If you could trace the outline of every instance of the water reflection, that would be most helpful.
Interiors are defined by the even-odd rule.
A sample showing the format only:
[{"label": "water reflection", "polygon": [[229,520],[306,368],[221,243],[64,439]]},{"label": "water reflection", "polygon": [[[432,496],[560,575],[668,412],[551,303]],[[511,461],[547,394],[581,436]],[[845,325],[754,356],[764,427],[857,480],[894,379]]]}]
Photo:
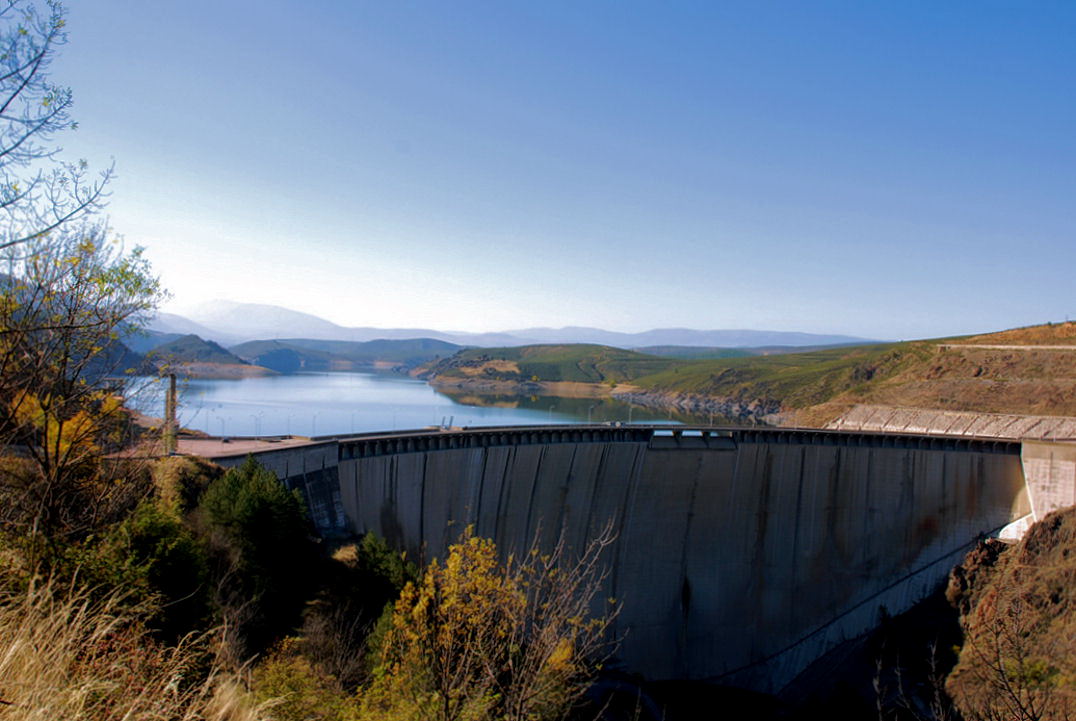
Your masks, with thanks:
[{"label": "water reflection", "polygon": [[609,422],[632,423],[673,423],[693,425],[737,425],[734,420],[718,415],[700,415],[642,407],[611,398],[591,398],[533,395],[521,396],[505,394],[480,394],[469,392],[443,390],[439,391],[461,405],[494,408],[543,411],[552,419],[555,414],[573,419],[569,422],[605,423]]},{"label": "water reflection", "polygon": [[[236,380],[191,379],[180,383],[179,412],[182,426],[216,435],[330,435],[376,431],[414,429],[442,425],[469,426],[520,425],[621,422],[630,423],[730,424],[729,419],[655,410],[612,399],[534,395],[478,394],[467,392],[439,392],[422,381],[389,373],[336,372],[332,373],[308,373]],[[145,413],[159,418],[163,412],[164,384],[157,379],[135,379],[131,385],[145,388],[134,397],[133,406]]]}]

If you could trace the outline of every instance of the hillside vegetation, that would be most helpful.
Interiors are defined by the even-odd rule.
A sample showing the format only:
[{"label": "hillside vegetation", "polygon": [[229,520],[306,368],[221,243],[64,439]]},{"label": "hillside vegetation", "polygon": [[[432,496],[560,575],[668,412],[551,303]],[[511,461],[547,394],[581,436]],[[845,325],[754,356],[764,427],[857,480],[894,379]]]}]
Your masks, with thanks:
[{"label": "hillside vegetation", "polygon": [[751,358],[703,361],[639,378],[633,384],[647,392],[767,401],[784,412],[797,412],[797,423],[825,423],[855,403],[962,411],[1048,415],[1076,415],[1076,351],[1050,349],[961,347],[967,345],[1023,346],[1076,344],[1076,324],[1065,323],[941,341],[916,341]]},{"label": "hillside vegetation", "polygon": [[699,395],[742,399],[753,398],[778,401],[785,407],[800,408],[825,402],[852,389],[862,389],[870,382],[890,376],[929,355],[930,349],[924,344],[907,343],[827,350],[801,353],[704,361],[667,369],[635,380],[634,385],[644,389]]},{"label": "hillside vegetation", "polygon": [[[823,425],[857,403],[959,411],[1045,415],[1076,415],[1076,323],[1065,322],[968,337],[818,349],[805,352],[710,358],[671,358],[593,345],[549,345],[467,350],[423,368],[421,375],[436,383],[478,388],[482,384],[573,382],[605,385],[607,392],[634,403],[689,412],[720,413],[745,419],[776,415],[801,425]],[[656,348],[657,353],[679,353],[676,349]],[[1071,346],[1072,350],[1035,346]],[[719,349],[696,349],[704,355]]]},{"label": "hillside vegetation", "polygon": [[1051,323],[965,337],[952,341],[957,343],[980,344],[1037,345],[1076,345],[1076,322],[1067,321],[1063,323]]},{"label": "hillside vegetation", "polygon": [[705,347],[668,345],[650,346],[632,349],[636,352],[656,356],[692,360],[705,359],[748,357],[757,354],[754,349],[737,348]]},{"label": "hillside vegetation", "polygon": [[567,345],[537,345],[507,348],[481,348],[464,350],[446,359],[427,365],[419,375],[435,382],[483,381],[506,382],[548,382],[621,383],[681,365],[686,361],[658,357],[601,345],[571,344]]},{"label": "hillside vegetation", "polygon": [[188,334],[158,346],[147,355],[147,360],[161,370],[178,373],[193,378],[239,379],[273,374],[275,371],[257,364],[251,364],[228,351],[215,342],[205,340],[194,334]]},{"label": "hillside vegetation", "polygon": [[947,597],[960,612],[964,639],[957,664],[944,684],[964,717],[969,720],[1009,718],[1053,720],[1070,719],[1076,712],[1076,587],[1076,509],[1070,508],[1050,514],[1031,527],[1020,543],[1010,546],[990,540],[973,550],[951,575]]}]

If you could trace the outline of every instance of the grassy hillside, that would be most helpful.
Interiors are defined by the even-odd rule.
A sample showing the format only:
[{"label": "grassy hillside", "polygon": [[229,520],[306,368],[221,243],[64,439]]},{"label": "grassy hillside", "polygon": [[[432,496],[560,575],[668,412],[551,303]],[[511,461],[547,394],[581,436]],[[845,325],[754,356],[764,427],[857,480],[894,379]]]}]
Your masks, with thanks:
[{"label": "grassy hillside", "polygon": [[636,379],[633,384],[647,390],[727,398],[771,400],[778,401],[785,407],[800,408],[825,402],[850,391],[863,390],[872,382],[877,382],[919,362],[930,355],[930,345],[922,343],[902,343],[753,357],[700,361]]},{"label": "grassy hillside", "polygon": [[471,379],[517,382],[534,380],[550,382],[618,383],[682,365],[685,361],[654,356],[600,345],[571,344],[567,345],[537,345],[507,348],[485,348],[464,350],[448,358],[428,365],[422,375],[427,378],[464,380]]},{"label": "grassy hillside", "polygon": [[[663,407],[682,407],[725,403],[733,409],[724,413],[795,413],[795,422],[807,425],[824,424],[857,403],[959,411],[1076,416],[1076,322],[1030,327],[977,336],[820,349],[796,353],[688,359],[659,356],[595,345],[538,345],[513,348],[469,349],[425,367],[423,377],[458,384],[468,381],[524,382],[528,381],[624,384],[617,392],[632,392],[632,402]],[[716,352],[720,349],[685,349],[684,354]],[[674,354],[678,349],[657,347],[656,352]],[[1073,350],[1044,347],[1033,346],[1073,346]]]},{"label": "grassy hillside", "polygon": [[634,351],[648,355],[689,360],[747,357],[755,354],[752,350],[737,348],[703,347],[668,345],[635,348]]},{"label": "grassy hillside", "polygon": [[[744,400],[753,399],[778,402],[783,410],[810,410],[799,421],[824,423],[854,402],[947,410],[1052,415],[1076,415],[1076,322],[1032,327],[968,337],[830,349],[801,353],[733,359],[700,361],[636,379],[633,384],[647,391]],[[1073,345],[1073,351],[1027,347],[1036,345],[1057,346]],[[988,348],[962,347],[968,344],[1023,347]]]},{"label": "grassy hillside", "polygon": [[1067,321],[1062,323],[1053,323],[1019,328],[998,332],[965,337],[954,341],[959,343],[978,344],[1044,345],[1076,345],[1076,322]]}]

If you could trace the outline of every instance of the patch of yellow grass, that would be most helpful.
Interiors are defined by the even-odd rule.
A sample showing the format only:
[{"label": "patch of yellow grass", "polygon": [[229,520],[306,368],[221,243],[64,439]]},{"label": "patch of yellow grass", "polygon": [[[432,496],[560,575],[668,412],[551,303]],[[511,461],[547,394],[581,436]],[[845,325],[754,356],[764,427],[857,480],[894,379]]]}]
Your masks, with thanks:
[{"label": "patch of yellow grass", "polygon": [[0,717],[5,721],[259,721],[269,718],[265,707],[250,702],[239,677],[206,656],[204,645],[188,642],[170,648],[157,643],[138,622],[138,614],[124,608],[116,594],[97,601],[87,591],[44,583],[22,588],[8,587],[0,596]]}]

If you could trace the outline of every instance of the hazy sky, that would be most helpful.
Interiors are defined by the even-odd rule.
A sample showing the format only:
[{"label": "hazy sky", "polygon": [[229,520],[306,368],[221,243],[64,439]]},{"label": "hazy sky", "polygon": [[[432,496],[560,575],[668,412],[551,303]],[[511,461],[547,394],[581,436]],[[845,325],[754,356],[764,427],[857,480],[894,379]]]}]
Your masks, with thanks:
[{"label": "hazy sky", "polygon": [[118,167],[109,211],[115,230],[146,249],[179,309],[213,297],[284,305],[348,325],[484,330],[541,325],[594,325],[622,331],[671,326],[836,332],[895,339],[994,329],[1076,317],[1073,277],[1076,261],[1076,3],[1066,2],[667,2],[315,0],[309,2],[70,0],[70,41],[53,67],[53,80],[73,87],[80,130],[57,138],[71,156]]}]

